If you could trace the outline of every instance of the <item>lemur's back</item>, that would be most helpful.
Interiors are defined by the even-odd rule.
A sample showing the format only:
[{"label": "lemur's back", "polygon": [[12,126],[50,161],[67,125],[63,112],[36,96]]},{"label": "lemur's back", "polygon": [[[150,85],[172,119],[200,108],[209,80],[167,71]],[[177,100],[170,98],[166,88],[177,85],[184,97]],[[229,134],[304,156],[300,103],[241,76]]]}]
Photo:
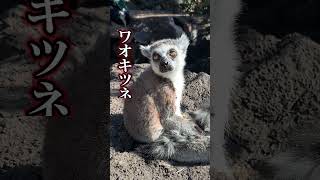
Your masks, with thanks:
[{"label": "lemur's back", "polygon": [[158,76],[153,72],[151,68],[149,68],[143,72],[138,79],[134,82],[130,88],[130,90],[132,97],[131,99],[126,99],[124,106],[124,123],[126,128],[131,136],[137,140],[143,142],[152,142],[158,138],[161,134],[163,128],[161,124],[161,119],[165,118],[162,109],[164,104],[170,107],[171,104],[172,110],[174,113],[174,109],[175,93],[172,84],[169,80],[162,78]]}]

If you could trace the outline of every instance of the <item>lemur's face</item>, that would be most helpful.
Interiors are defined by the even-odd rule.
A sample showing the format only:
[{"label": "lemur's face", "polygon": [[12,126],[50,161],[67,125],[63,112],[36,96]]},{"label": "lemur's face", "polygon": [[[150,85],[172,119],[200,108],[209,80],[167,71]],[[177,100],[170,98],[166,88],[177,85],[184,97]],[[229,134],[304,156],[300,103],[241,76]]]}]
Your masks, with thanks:
[{"label": "lemur's face", "polygon": [[154,72],[160,75],[164,75],[169,74],[177,70],[183,70],[183,69],[185,65],[185,59],[189,43],[189,39],[183,34],[180,38],[176,39],[166,39],[157,41],[147,46],[140,46],[140,47],[142,54],[150,60],[150,63]]},{"label": "lemur's face", "polygon": [[177,47],[166,47],[166,45],[164,45],[164,47],[162,46],[153,50],[153,51],[151,55],[151,62],[154,67],[158,69],[161,73],[165,73],[174,70],[177,64],[177,61],[179,61],[178,52]]}]

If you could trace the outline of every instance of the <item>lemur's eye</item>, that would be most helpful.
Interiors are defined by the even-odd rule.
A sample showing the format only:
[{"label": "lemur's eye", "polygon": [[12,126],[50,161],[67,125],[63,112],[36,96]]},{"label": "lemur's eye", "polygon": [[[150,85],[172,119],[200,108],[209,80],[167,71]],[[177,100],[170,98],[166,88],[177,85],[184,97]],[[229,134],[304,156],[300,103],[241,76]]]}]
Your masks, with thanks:
[{"label": "lemur's eye", "polygon": [[153,60],[159,60],[160,59],[160,55],[156,53],[154,53],[152,57]]},{"label": "lemur's eye", "polygon": [[173,59],[177,56],[177,53],[175,49],[170,49],[168,52],[169,56]]}]

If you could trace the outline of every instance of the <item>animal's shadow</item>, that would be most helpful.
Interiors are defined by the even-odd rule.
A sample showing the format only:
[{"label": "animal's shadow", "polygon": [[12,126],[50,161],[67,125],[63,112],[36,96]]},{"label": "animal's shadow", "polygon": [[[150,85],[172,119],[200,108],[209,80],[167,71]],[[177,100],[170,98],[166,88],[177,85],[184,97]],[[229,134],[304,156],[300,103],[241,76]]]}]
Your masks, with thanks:
[{"label": "animal's shadow", "polygon": [[112,148],[117,152],[133,151],[138,147],[140,143],[137,142],[132,138],[131,137],[126,130],[123,123],[123,115],[121,114],[117,114],[115,115],[111,115],[111,125],[110,144],[110,148]]}]

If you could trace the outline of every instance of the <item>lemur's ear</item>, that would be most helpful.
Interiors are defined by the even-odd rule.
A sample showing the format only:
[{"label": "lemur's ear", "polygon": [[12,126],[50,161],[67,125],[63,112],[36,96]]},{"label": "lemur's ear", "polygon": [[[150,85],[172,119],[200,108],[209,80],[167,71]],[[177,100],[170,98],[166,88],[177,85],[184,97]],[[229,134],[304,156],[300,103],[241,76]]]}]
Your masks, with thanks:
[{"label": "lemur's ear", "polygon": [[189,39],[185,33],[182,33],[181,37],[177,39],[178,43],[177,43],[184,52],[186,52],[188,47],[190,43]]},{"label": "lemur's ear", "polygon": [[147,57],[149,60],[151,56],[150,50],[150,46],[149,45],[147,46],[140,45],[140,49],[143,56]]}]

